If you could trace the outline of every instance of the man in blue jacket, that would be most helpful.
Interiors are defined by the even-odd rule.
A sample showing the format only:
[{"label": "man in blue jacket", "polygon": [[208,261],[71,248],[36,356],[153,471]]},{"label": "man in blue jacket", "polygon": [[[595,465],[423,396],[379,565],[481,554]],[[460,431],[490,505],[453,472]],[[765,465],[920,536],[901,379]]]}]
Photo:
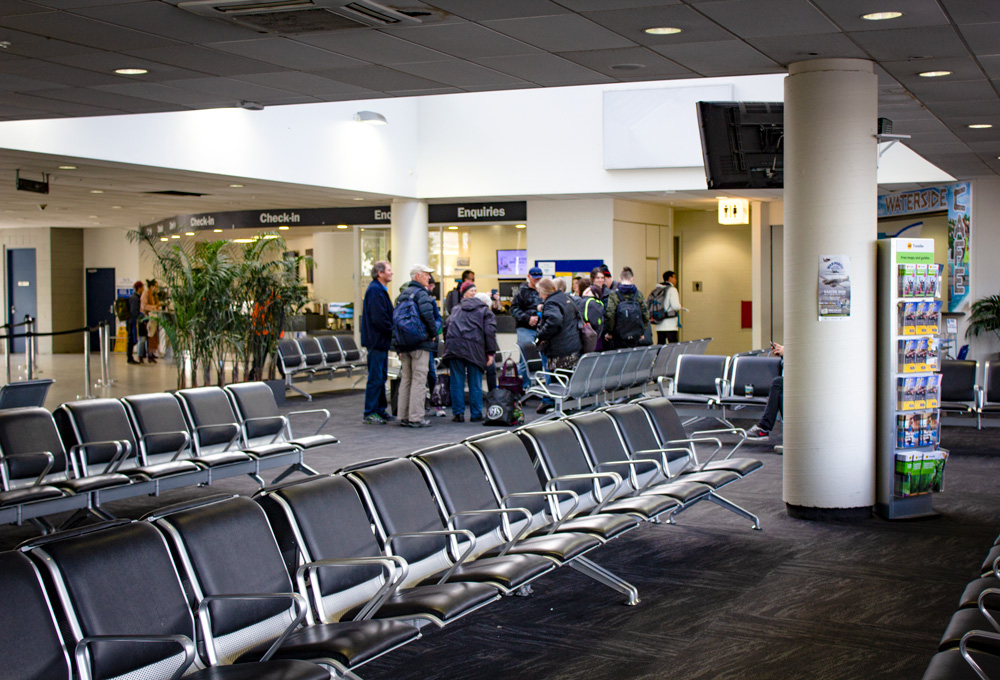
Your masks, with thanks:
[{"label": "man in blue jacket", "polygon": [[368,369],[363,420],[364,424],[384,424],[394,418],[386,411],[385,383],[387,379],[388,363],[388,354],[392,338],[392,328],[393,308],[387,287],[393,275],[390,263],[379,260],[372,268],[372,281],[365,292],[361,322],[361,344],[368,349],[367,359]]}]

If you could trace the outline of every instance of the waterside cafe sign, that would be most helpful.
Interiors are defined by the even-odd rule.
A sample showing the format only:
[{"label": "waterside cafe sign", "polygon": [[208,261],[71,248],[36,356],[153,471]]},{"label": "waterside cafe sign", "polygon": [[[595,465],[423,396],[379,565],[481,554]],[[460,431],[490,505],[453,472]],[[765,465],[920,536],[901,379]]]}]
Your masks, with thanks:
[{"label": "waterside cafe sign", "polygon": [[[270,230],[283,226],[291,228],[342,225],[387,225],[391,223],[391,206],[377,206],[372,207],[323,208],[241,211],[180,215],[140,227],[141,231],[148,237],[168,236],[191,231],[246,229]],[[501,202],[503,203],[441,204],[428,206],[429,223],[438,224],[526,221],[526,202]]]},{"label": "waterside cafe sign", "polygon": [[971,271],[969,257],[971,233],[971,182],[963,182],[954,184],[927,188],[914,191],[882,195],[878,199],[878,218],[898,217],[933,212],[947,212],[949,235],[948,265],[950,296],[948,307],[949,312],[961,311],[968,304]]}]

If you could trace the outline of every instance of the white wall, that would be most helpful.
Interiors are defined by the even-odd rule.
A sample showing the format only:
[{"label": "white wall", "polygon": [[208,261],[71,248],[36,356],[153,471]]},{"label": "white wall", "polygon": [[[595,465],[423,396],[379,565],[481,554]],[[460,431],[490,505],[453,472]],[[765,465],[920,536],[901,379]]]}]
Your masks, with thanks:
[{"label": "white wall", "polygon": [[[1000,179],[993,179],[972,181],[973,201],[970,255],[972,268],[970,301],[974,302],[983,297],[1000,294],[1000,269],[997,265],[997,258],[1000,253]],[[977,359],[984,363],[991,353],[996,361],[996,354],[1000,349],[1000,344],[992,337],[981,336],[977,338],[971,338],[969,358]],[[965,324],[959,324],[959,346],[964,342]]]},{"label": "white wall", "polygon": [[536,200],[527,202],[527,246],[529,268],[537,260],[568,259],[594,259],[611,260],[613,249],[613,233],[614,201],[610,199],[585,199],[581,200]]},{"label": "white wall", "polygon": [[[349,302],[355,299],[354,281],[355,271],[361,264],[354,262],[354,230],[341,230],[333,232],[321,232],[314,234],[312,246],[315,265],[314,273],[313,298],[325,305],[330,302]],[[360,272],[362,296],[370,278],[370,272]]]},{"label": "white wall", "polygon": [[127,278],[133,281],[139,280],[144,273],[146,278],[152,278],[152,260],[148,256],[146,266],[141,270],[140,246],[130,242],[127,237],[127,230],[114,228],[83,228],[84,268],[114,268],[116,278]]}]

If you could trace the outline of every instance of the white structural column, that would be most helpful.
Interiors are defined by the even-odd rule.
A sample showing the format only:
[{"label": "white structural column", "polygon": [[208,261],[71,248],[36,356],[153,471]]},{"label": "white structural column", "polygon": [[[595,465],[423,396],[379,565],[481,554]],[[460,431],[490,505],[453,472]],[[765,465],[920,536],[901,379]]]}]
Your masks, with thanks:
[{"label": "white structural column", "polygon": [[770,208],[768,203],[752,200],[750,209],[751,215],[751,230],[752,320],[751,347],[764,347],[771,340],[772,316],[771,301],[771,245]]},{"label": "white structural column", "polygon": [[[837,519],[868,515],[874,502],[876,354],[876,210],[877,198],[876,155],[877,81],[871,61],[849,59],[803,61],[790,65],[785,85],[784,152],[784,332],[786,351],[784,374],[784,451],[783,498],[790,516],[812,519]],[[844,319],[818,320],[818,259],[825,254],[850,257],[851,317]]]},{"label": "white structural column", "polygon": [[428,206],[426,202],[407,199],[393,199],[391,213],[391,265],[395,274],[390,292],[394,299],[400,287],[409,277],[409,269],[416,264],[428,264]]}]

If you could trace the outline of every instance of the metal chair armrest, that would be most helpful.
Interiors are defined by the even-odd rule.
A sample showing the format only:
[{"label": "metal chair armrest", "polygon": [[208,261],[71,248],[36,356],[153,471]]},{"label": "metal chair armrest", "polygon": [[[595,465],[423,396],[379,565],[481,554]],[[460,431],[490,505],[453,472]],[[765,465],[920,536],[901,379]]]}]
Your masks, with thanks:
[{"label": "metal chair armrest", "polygon": [[324,408],[316,409],[301,410],[288,413],[286,417],[288,424],[290,439],[292,434],[290,420],[294,416],[317,414],[321,414],[325,415],[325,418],[314,434],[319,434],[324,429],[331,418],[331,414],[329,410]]},{"label": "metal chair armrest", "polygon": [[[527,509],[519,507],[504,507],[484,509],[459,511],[451,514],[448,518],[447,524],[449,529],[455,529],[454,520],[459,517],[468,515],[472,516],[497,514],[501,515],[503,534],[508,539],[498,556],[504,556],[523,536],[530,525],[531,514]],[[510,527],[509,518],[511,514],[521,514],[526,523],[515,536],[510,537]]]},{"label": "metal chair armrest", "polygon": [[605,498],[601,498],[600,484],[594,484],[594,493],[599,503],[592,509],[590,514],[595,514],[600,512],[607,504],[611,500],[617,496],[623,482],[622,477],[617,473],[611,472],[607,473],[603,472],[596,472],[594,473],[563,475],[551,478],[546,484],[546,490],[551,490],[559,488],[555,485],[562,481],[576,480],[583,479],[590,479],[596,481],[599,479],[609,479],[613,481],[614,485],[611,491]]},{"label": "metal chair armrest", "polygon": [[296,608],[295,618],[275,640],[259,661],[268,661],[284,642],[291,633],[301,624],[305,617],[307,609],[306,599],[297,593],[261,593],[257,594],[231,594],[207,596],[203,597],[197,608],[197,615],[203,626],[206,640],[214,641],[210,628],[208,607],[211,602],[216,601],[282,599],[291,600]]},{"label": "metal chair armrest", "polygon": [[37,452],[28,452],[0,455],[0,463],[5,465],[8,460],[16,458],[21,458],[44,457],[46,460],[46,465],[41,473],[31,485],[31,487],[36,487],[41,485],[44,478],[51,470],[54,464],[54,457],[52,453],[47,451],[41,451]]},{"label": "metal chair armrest", "polygon": [[[318,560],[300,566],[296,572],[296,581],[300,592],[304,597],[307,592],[306,577],[313,578],[312,574],[322,569],[330,568],[378,564],[384,567],[387,574],[386,581],[352,620],[358,621],[370,619],[405,579],[408,571],[408,565],[405,559],[400,556],[393,556],[345,558]],[[319,594],[317,590],[317,604],[316,608],[321,622],[325,623],[325,614],[319,601]]]},{"label": "metal chair armrest", "polygon": [[139,451],[143,464],[148,464],[145,442],[150,438],[161,436],[178,434],[183,436],[184,442],[177,450],[170,461],[176,461],[184,451],[190,447],[191,443],[191,436],[189,432],[181,430],[182,431],[172,431],[151,433],[147,433],[140,436],[140,444]]},{"label": "metal chair armrest", "polygon": [[458,567],[466,561],[475,549],[476,540],[474,534],[467,530],[458,530],[450,529],[448,530],[437,530],[422,532],[402,532],[390,535],[386,540],[386,549],[391,551],[391,545],[394,539],[399,538],[432,536],[437,535],[452,537],[456,542],[459,536],[466,538],[469,542],[469,546],[458,558],[437,583],[441,584],[444,583],[451,577]]},{"label": "metal chair armrest", "polygon": [[[572,517],[578,508],[579,504],[579,495],[570,490],[553,490],[526,492],[520,492],[509,494],[501,499],[501,507],[505,507],[508,500],[520,497],[526,497],[545,496],[549,501],[549,509],[553,517],[557,521],[552,526],[548,533],[556,531],[565,522],[566,518]],[[565,515],[562,515],[557,500],[559,496],[569,496],[573,501],[571,508]]]},{"label": "metal chair armrest", "polygon": [[[743,428],[734,428],[729,428],[706,430],[692,432],[691,437],[700,439],[700,435],[713,434],[734,434],[740,437],[739,441],[721,459],[726,459],[731,458],[736,451],[744,444],[747,439],[746,430]],[[719,450],[717,449],[701,464],[705,465],[715,457]]]},{"label": "metal chair armrest", "polygon": [[241,427],[235,423],[224,423],[220,424],[211,424],[196,426],[191,430],[196,437],[202,429],[204,430],[212,428],[217,429],[232,427],[234,431],[234,434],[225,447],[224,451],[228,451],[230,446],[241,437],[242,431]]},{"label": "metal chair armrest", "polygon": [[81,471],[86,471],[87,467],[86,453],[88,448],[105,445],[112,445],[116,446],[116,453],[107,464],[102,474],[116,473],[123,462],[131,453],[132,448],[131,443],[125,440],[107,440],[105,441],[97,441],[74,445],[70,448],[69,455],[72,457],[78,457]]},{"label": "metal chair armrest", "polygon": [[568,379],[566,375],[562,373],[552,372],[539,370],[534,373],[534,379],[541,384],[545,383],[541,380],[541,376],[549,376],[555,379],[561,386],[566,387],[568,383]]},{"label": "metal chair armrest", "polygon": [[974,660],[971,656],[968,650],[968,645],[969,641],[976,639],[988,640],[994,642],[1000,642],[1000,634],[977,630],[973,630],[966,633],[961,639],[959,648],[961,655],[981,680],[991,680]]},{"label": "metal chair armrest", "polygon": [[595,466],[598,471],[603,467],[628,467],[629,477],[631,484],[640,494],[658,481],[656,476],[652,476],[647,483],[640,488],[638,483],[637,468],[644,466],[652,466],[661,477],[664,476],[663,465],[660,461],[653,459],[641,459],[637,460],[606,461]]},{"label": "metal chair armrest", "polygon": [[986,600],[989,598],[1000,595],[1000,588],[989,588],[981,592],[977,600],[977,605],[980,611],[993,627],[996,632],[1000,633],[1000,626],[991,612],[986,605]]},{"label": "metal chair armrest", "polygon": [[170,676],[170,680],[178,680],[183,676],[193,663],[195,659],[196,649],[192,640],[182,635],[149,636],[131,635],[95,635],[83,637],[75,646],[74,655],[79,669],[85,680],[89,680],[91,674],[87,656],[87,649],[95,643],[106,642],[125,642],[154,643],[173,642],[180,646],[185,657],[179,668]]}]

